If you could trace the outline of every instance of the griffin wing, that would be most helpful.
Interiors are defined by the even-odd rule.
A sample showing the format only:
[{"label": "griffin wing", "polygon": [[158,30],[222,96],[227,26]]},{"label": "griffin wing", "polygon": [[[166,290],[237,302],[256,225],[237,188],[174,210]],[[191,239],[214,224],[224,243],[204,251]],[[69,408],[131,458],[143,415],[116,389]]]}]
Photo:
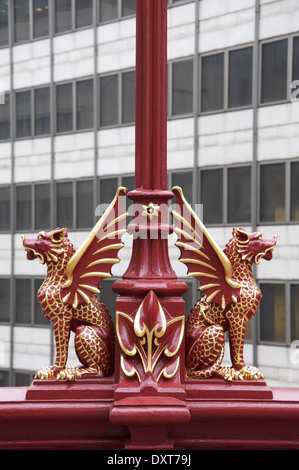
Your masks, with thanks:
[{"label": "griffin wing", "polygon": [[124,245],[121,241],[122,235],[126,232],[125,221],[128,214],[124,209],[123,198],[127,192],[127,188],[119,187],[112,202],[91,231],[86,239],[77,250],[70,259],[66,268],[68,279],[62,287],[62,300],[75,308],[80,304],[89,303],[92,295],[100,292],[98,288],[100,281],[104,278],[111,277],[111,272],[112,266],[120,261],[118,257],[118,252]]},{"label": "griffin wing", "polygon": [[176,223],[175,231],[178,236],[177,246],[181,251],[180,261],[185,264],[188,270],[188,276],[197,278],[201,285],[199,290],[204,291],[208,302],[212,301],[220,305],[223,309],[229,304],[237,301],[240,291],[241,286],[237,281],[232,278],[232,267],[231,262],[209,233],[186,200],[183,194],[182,189],[174,186],[173,191],[176,197],[179,211],[175,210],[172,213]]}]

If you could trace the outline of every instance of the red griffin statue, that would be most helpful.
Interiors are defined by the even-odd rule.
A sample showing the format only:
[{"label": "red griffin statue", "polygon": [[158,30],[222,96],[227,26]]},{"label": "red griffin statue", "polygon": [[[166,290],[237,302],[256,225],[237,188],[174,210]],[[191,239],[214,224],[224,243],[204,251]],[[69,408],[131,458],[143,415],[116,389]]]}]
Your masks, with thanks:
[{"label": "red griffin statue", "polygon": [[[89,374],[96,374],[100,376],[108,376],[113,372],[114,358],[114,326],[108,311],[96,295],[100,292],[98,287],[101,280],[111,276],[111,269],[114,264],[119,262],[118,253],[123,246],[121,236],[126,232],[125,221],[127,214],[122,203],[122,198],[126,193],[126,188],[119,188],[114,199],[80,247],[75,251],[67,235],[67,228],[58,228],[50,232],[40,232],[36,238],[27,238],[23,236],[23,244],[29,260],[37,259],[43,264],[47,264],[47,276],[39,290],[37,296],[46,318],[53,322],[56,344],[56,360],[53,366],[40,369],[36,374],[36,378],[45,379],[64,379],[70,381],[80,378]],[[75,334],[75,351],[83,367],[67,367],[69,337],[72,330]]]},{"label": "red griffin statue", "polygon": [[[263,239],[261,232],[249,233],[244,229],[234,229],[232,238],[223,251],[218,245],[198,218],[184,197],[181,188],[176,187],[172,189],[176,196],[179,210],[172,213],[177,223],[175,230],[178,236],[177,246],[181,252],[180,261],[188,267],[188,275],[197,278],[200,283],[199,291],[204,291],[205,295],[200,299],[191,311],[186,323],[186,356],[187,376],[191,378],[208,378],[215,374],[227,380],[248,378],[253,379],[263,378],[261,372],[255,367],[246,365],[243,356],[246,322],[254,316],[262,296],[261,292],[254,279],[252,272],[252,263],[259,264],[262,258],[272,260],[272,253],[276,244],[276,236],[270,239]],[[230,350],[233,367],[221,367],[224,354],[224,331],[229,331]]]}]

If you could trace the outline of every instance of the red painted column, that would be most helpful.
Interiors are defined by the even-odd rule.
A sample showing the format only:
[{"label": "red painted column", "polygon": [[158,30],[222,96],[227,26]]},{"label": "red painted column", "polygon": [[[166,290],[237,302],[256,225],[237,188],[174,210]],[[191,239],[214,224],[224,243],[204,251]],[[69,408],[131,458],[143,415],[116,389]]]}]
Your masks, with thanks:
[{"label": "red painted column", "polygon": [[134,217],[127,230],[133,235],[132,256],[127,270],[121,279],[114,283],[113,290],[119,294],[116,303],[116,330],[117,334],[116,369],[116,378],[119,383],[115,395],[115,399],[140,395],[144,396],[159,395],[184,398],[184,327],[185,305],[181,296],[187,289],[187,285],[178,279],[171,266],[168,249],[168,236],[172,231],[169,221],[168,201],[173,197],[173,193],[167,190],[167,0],[137,0],[136,29],[136,106],[135,189],[128,194],[134,205]]}]

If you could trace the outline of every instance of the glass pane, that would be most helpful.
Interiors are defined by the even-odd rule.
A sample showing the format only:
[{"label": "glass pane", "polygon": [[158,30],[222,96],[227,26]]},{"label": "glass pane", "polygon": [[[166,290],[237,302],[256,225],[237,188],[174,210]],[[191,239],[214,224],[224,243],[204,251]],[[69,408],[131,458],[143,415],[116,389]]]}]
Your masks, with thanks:
[{"label": "glass pane", "polygon": [[192,204],[192,173],[191,171],[189,172],[172,173],[172,186],[178,186],[182,188],[185,197],[189,204]]},{"label": "glass pane", "polygon": [[72,182],[62,183],[57,183],[56,189],[57,199],[57,226],[64,228],[73,228],[73,186]]},{"label": "glass pane", "polygon": [[299,336],[299,285],[293,284],[295,285],[291,285],[291,341],[298,340]]},{"label": "glass pane", "polygon": [[118,0],[99,0],[100,21],[100,22],[104,22],[113,20],[118,18]]},{"label": "glass pane", "polygon": [[6,92],[4,99],[4,103],[0,105],[0,140],[8,140],[10,137],[10,95]]},{"label": "glass pane", "polygon": [[100,299],[108,310],[110,315],[111,315],[113,321],[115,322],[115,303],[117,295],[117,294],[113,292],[112,287],[116,279],[103,279],[101,282],[101,286]]},{"label": "glass pane", "polygon": [[55,0],[55,33],[59,33],[73,29],[72,28],[72,0]]},{"label": "glass pane", "polygon": [[35,229],[40,230],[45,230],[50,228],[50,184],[36,184],[35,187]]},{"label": "glass pane", "polygon": [[136,12],[136,0],[122,0],[122,15],[123,17],[131,15],[134,15]]},{"label": "glass pane", "polygon": [[173,63],[172,70],[172,114],[175,115],[188,113],[192,113],[193,109],[193,60],[189,60],[185,61]]},{"label": "glass pane", "polygon": [[9,4],[7,0],[0,0],[0,46],[3,46],[8,44],[8,6]]},{"label": "glass pane", "polygon": [[246,223],[251,221],[251,167],[241,167],[239,168],[228,168],[228,223]]},{"label": "glass pane", "polygon": [[34,374],[22,372],[15,372],[15,386],[17,387],[21,387],[25,386],[27,387],[31,385],[32,379],[34,375]]},{"label": "glass pane", "polygon": [[252,102],[252,47],[229,52],[229,107],[236,107],[250,105]]},{"label": "glass pane", "polygon": [[65,85],[60,85],[56,87],[56,98],[57,120],[57,132],[65,132],[73,130],[73,115],[72,84],[63,84]]},{"label": "glass pane", "polygon": [[259,317],[260,321],[260,337],[261,341],[286,342],[286,319],[285,312],[286,308],[285,301],[285,286],[282,284],[261,284],[262,298],[260,305],[260,313]]},{"label": "glass pane", "polygon": [[10,188],[8,187],[1,187],[0,190],[0,230],[3,231],[10,230],[10,212],[11,208],[10,197]]},{"label": "glass pane", "polygon": [[201,171],[200,196],[200,203],[203,204],[203,220],[205,224],[215,224],[223,222],[223,172],[221,168],[216,170],[207,170]]},{"label": "glass pane", "polygon": [[128,192],[133,190],[135,186],[135,177],[133,176],[124,176],[126,177],[122,177],[121,184],[122,186],[127,188],[128,190]]},{"label": "glass pane", "polygon": [[201,101],[201,110],[202,112],[218,110],[223,108],[223,98],[224,64],[224,53],[203,57],[202,60],[202,78]]},{"label": "glass pane", "polygon": [[293,67],[292,80],[299,80],[299,37],[297,37],[293,39]]},{"label": "glass pane", "polygon": [[30,39],[29,30],[29,0],[14,0],[14,28],[15,42],[20,42],[25,41]]},{"label": "glass pane", "polygon": [[92,179],[87,181],[78,181],[76,186],[77,192],[77,196],[76,203],[77,207],[76,214],[76,220],[77,218],[76,227],[79,228],[92,228],[94,224],[94,213],[93,190],[93,183]]},{"label": "glass pane", "polygon": [[48,13],[49,11],[48,0],[33,0],[33,22],[34,20],[33,29],[33,33],[34,37],[41,37],[49,35],[49,17]]},{"label": "glass pane", "polygon": [[118,179],[116,178],[107,178],[105,179],[100,179],[100,203],[103,204],[109,204],[113,199],[115,195],[116,191],[118,187]]},{"label": "glass pane", "polygon": [[294,221],[299,221],[299,183],[298,185],[299,179],[299,162],[295,162],[291,164],[291,220]]},{"label": "glass pane", "polygon": [[135,71],[131,72],[127,72],[122,75],[122,84],[123,88],[122,93],[123,94],[122,99],[122,123],[133,123],[135,120]]},{"label": "glass pane", "polygon": [[45,317],[43,313],[42,308],[37,298],[37,292],[42,284],[43,283],[43,279],[36,278],[35,280],[34,278],[34,324],[41,325],[47,325],[49,324],[49,320]]},{"label": "glass pane", "polygon": [[113,75],[109,76],[100,78],[100,126],[102,127],[114,125],[118,124],[118,75]]},{"label": "glass pane", "polygon": [[0,322],[9,322],[10,318],[10,279],[0,279]]},{"label": "glass pane", "polygon": [[84,80],[86,81],[81,81],[76,84],[77,96],[77,129],[87,129],[93,127],[93,80]]},{"label": "glass pane", "polygon": [[16,323],[31,323],[31,284],[30,279],[16,279],[16,317],[15,319]]},{"label": "glass pane", "polygon": [[92,0],[76,0],[76,27],[79,28],[87,26],[92,24],[93,23],[92,14]]},{"label": "glass pane", "polygon": [[34,92],[34,105],[35,119],[34,123],[35,127],[35,135],[42,135],[50,133],[50,91],[49,86],[45,88],[37,89]]},{"label": "glass pane", "polygon": [[285,164],[281,164],[261,165],[260,170],[260,222],[271,222],[275,221],[280,222],[285,220]]},{"label": "glass pane", "polygon": [[31,91],[26,91],[24,92],[20,92],[16,94],[16,133],[17,137],[24,137],[31,136]]},{"label": "glass pane", "polygon": [[31,190],[31,186],[16,186],[16,226],[17,230],[32,230],[32,203]]},{"label": "glass pane", "polygon": [[262,45],[262,68],[261,101],[264,103],[286,99],[287,64],[287,40],[284,40]]}]

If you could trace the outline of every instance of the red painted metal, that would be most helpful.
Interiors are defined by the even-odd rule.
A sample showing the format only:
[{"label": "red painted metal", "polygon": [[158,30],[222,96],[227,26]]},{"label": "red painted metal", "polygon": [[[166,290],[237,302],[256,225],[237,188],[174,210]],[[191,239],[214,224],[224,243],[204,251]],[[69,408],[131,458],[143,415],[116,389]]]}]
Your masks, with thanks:
[{"label": "red painted metal", "polygon": [[140,235],[134,239],[131,262],[123,278],[114,284],[114,289],[119,295],[116,304],[116,329],[118,341],[116,347],[115,376],[103,379],[95,378],[83,379],[77,382],[60,382],[56,380],[35,380],[29,388],[0,388],[0,449],[53,450],[109,450],[108,456],[115,456],[114,450],[148,450],[157,453],[183,450],[187,453],[193,450],[299,449],[299,389],[271,389],[262,381],[236,381],[229,384],[219,379],[198,380],[185,378],[184,343],[181,327],[185,313],[184,303],[181,296],[187,289],[186,284],[178,280],[171,267],[166,236],[171,229],[161,207],[174,195],[167,188],[166,144],[167,106],[166,102],[167,90],[167,0],[137,0],[136,107],[136,188],[128,194],[142,212],[138,220],[131,224],[131,233]]}]

